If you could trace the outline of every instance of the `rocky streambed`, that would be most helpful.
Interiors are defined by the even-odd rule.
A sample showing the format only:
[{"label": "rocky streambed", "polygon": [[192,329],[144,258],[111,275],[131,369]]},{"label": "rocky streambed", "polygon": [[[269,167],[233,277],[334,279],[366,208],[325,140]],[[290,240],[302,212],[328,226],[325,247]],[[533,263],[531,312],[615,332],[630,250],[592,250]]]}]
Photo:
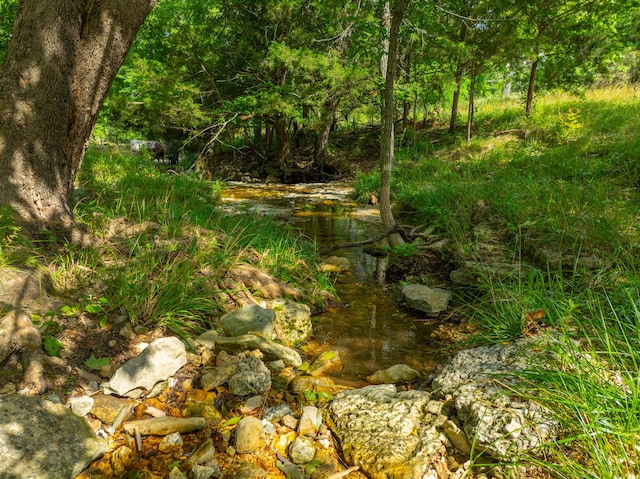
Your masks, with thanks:
[{"label": "rocky streambed", "polygon": [[[103,341],[118,351],[110,363],[90,371],[74,358],[44,357],[39,335],[27,314],[11,312],[0,318],[0,335],[7,350],[2,352],[3,368],[0,387],[0,478],[113,478],[287,478],[336,479],[340,477],[386,479],[539,477],[540,471],[515,464],[522,453],[538,454],[559,432],[549,412],[518,393],[518,373],[541,360],[543,338],[528,337],[514,343],[460,350],[438,368],[434,353],[448,342],[428,341],[411,324],[415,317],[403,318],[393,327],[378,327],[388,314],[374,302],[365,322],[351,324],[353,341],[332,344],[336,336],[312,321],[310,309],[296,295],[296,289],[251,266],[242,264],[228,273],[244,292],[245,305],[219,319],[217,328],[189,341],[168,336],[162,329],[148,330],[121,323],[104,328],[80,314],[69,345]],[[3,303],[30,311],[46,311],[60,306],[35,272],[2,271]],[[452,294],[425,279],[403,289],[403,302],[420,317],[432,318],[445,310]],[[352,257],[324,264],[340,276],[348,269],[364,291],[389,291],[375,288],[362,277],[372,272],[372,257]],[[459,281],[475,281],[476,264],[460,262]],[[382,338],[372,343],[355,341],[377,334]],[[335,308],[347,320],[351,308]],[[328,217],[315,215],[309,222],[324,222]],[[317,207],[297,207],[301,215]],[[121,338],[127,338],[127,348],[119,348]],[[364,360],[358,355],[363,349],[370,353]],[[407,341],[398,351],[392,344]],[[409,335],[394,335],[402,327]],[[29,380],[42,377],[41,385]]]}]

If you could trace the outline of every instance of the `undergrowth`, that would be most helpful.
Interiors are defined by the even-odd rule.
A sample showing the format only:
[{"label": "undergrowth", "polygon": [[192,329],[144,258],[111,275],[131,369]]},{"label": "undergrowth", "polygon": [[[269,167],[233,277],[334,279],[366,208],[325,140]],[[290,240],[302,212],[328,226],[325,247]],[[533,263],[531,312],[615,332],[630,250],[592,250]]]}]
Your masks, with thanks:
[{"label": "undergrowth", "polygon": [[[488,101],[479,106],[474,138],[469,146],[461,139],[445,135],[427,148],[399,150],[392,189],[398,209],[457,244],[460,252],[473,243],[474,211],[479,202],[487,206],[492,224],[497,227],[510,248],[515,262],[521,266],[515,278],[500,281],[487,275],[469,298],[464,309],[479,332],[475,341],[485,343],[509,342],[526,335],[543,335],[551,352],[549,363],[532,364],[530,370],[522,374],[519,394],[546,407],[561,426],[561,436],[537,455],[521,457],[519,463],[537,464],[556,478],[631,478],[640,475],[640,294],[640,238],[638,234],[640,158],[640,99],[634,89],[589,90],[581,95],[554,93],[538,97],[535,115],[526,119],[518,102]],[[595,255],[602,266],[598,270],[543,264],[527,248],[533,243],[576,255]],[[361,175],[355,188],[362,197],[377,190],[377,174]]]}]

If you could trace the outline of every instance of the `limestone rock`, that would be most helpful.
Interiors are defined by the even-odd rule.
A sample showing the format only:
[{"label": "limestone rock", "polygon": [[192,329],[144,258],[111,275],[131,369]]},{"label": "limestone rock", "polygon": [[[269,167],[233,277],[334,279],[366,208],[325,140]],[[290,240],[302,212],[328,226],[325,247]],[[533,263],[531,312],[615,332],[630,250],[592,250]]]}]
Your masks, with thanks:
[{"label": "limestone rock", "polygon": [[276,338],[280,340],[285,344],[289,346],[302,342],[310,336],[312,331],[311,313],[310,309],[307,305],[286,299],[279,299],[270,303],[271,307],[275,313],[275,324]]},{"label": "limestone rock", "polygon": [[351,464],[357,465],[371,479],[401,478],[406,479],[421,479],[428,473],[432,460],[437,457],[442,446],[438,429],[447,418],[441,415],[442,403],[432,400],[428,392],[420,391],[408,391],[398,392],[394,385],[381,385],[340,392],[330,404],[328,410],[331,428],[341,444],[345,458]]},{"label": "limestone rock", "polygon": [[307,391],[311,391],[327,393],[334,395],[339,391],[344,388],[338,385],[328,377],[301,376],[297,376],[289,383],[289,390],[294,394],[303,394]]},{"label": "limestone rock", "polygon": [[448,306],[448,303],[452,296],[452,292],[437,288],[433,288],[423,285],[412,284],[403,286],[402,293],[409,307],[430,314],[436,314],[446,310]]},{"label": "limestone rock", "polygon": [[240,356],[235,374],[229,379],[228,383],[229,391],[233,394],[240,396],[246,396],[266,393],[271,388],[271,374],[269,370],[261,360],[250,355]]},{"label": "limestone rock", "polygon": [[135,402],[131,400],[125,399],[100,394],[93,396],[94,403],[90,413],[106,425],[107,432],[113,433],[119,428],[123,421],[129,418],[133,412]]},{"label": "limestone rock", "polygon": [[124,428],[128,434],[134,434],[136,427],[141,435],[155,435],[164,436],[175,432],[186,433],[198,431],[202,429],[206,426],[206,420],[201,417],[180,418],[176,417],[159,417],[132,421],[125,423]]},{"label": "limestone rock", "polygon": [[114,391],[121,396],[134,389],[139,388],[151,389],[157,382],[167,379],[177,372],[187,361],[185,345],[181,340],[175,337],[168,337],[155,340],[137,356],[124,363],[116,372],[108,384],[108,388]]},{"label": "limestone rock", "polygon": [[517,385],[517,372],[530,368],[535,359],[535,354],[532,349],[540,341],[535,338],[525,338],[507,345],[501,344],[485,347],[481,347],[460,351],[433,381],[432,386],[436,395],[443,398],[449,395],[453,397],[457,416],[463,424],[462,428],[468,437],[473,437],[477,450],[484,450],[493,457],[499,460],[509,460],[515,453],[531,450],[557,437],[559,426],[551,417],[551,413],[532,401],[512,398],[507,389],[499,385],[494,379],[498,374],[502,384],[512,387]]},{"label": "limestone rock", "polygon": [[251,416],[247,416],[239,421],[236,428],[236,451],[241,454],[253,452],[263,447],[265,443],[264,436],[265,435],[262,421],[255,417]]},{"label": "limestone rock", "polygon": [[351,266],[349,261],[347,258],[335,256],[331,256],[326,258],[325,258],[319,267],[319,271],[334,273],[342,273],[350,270]]},{"label": "limestone rock", "polygon": [[315,376],[319,376],[324,373],[341,370],[343,365],[338,351],[330,350],[331,351],[326,351],[321,354],[315,359],[306,372],[310,375]]},{"label": "limestone rock", "polygon": [[304,406],[301,415],[298,425],[298,434],[301,436],[316,436],[321,423],[321,416],[318,408],[314,406]]},{"label": "limestone rock", "polygon": [[201,388],[205,391],[210,391],[228,382],[228,381],[235,373],[237,369],[237,364],[230,364],[224,366],[216,367],[211,369],[200,378],[200,382]]},{"label": "limestone rock", "polygon": [[384,370],[378,370],[372,375],[367,377],[367,381],[373,384],[394,384],[413,380],[421,376],[420,372],[405,364],[398,364]]},{"label": "limestone rock", "polygon": [[302,360],[298,352],[293,349],[274,342],[270,340],[254,334],[246,334],[241,336],[228,338],[221,337],[216,340],[216,348],[224,351],[241,352],[258,349],[263,353],[266,360],[282,360],[287,364],[296,367],[302,365]]},{"label": "limestone rock", "polygon": [[85,419],[76,415],[65,406],[34,397],[11,395],[2,395],[0,399],[0,462],[0,477],[7,478],[50,479],[70,479],[75,477],[93,460],[104,453],[107,448],[107,443],[95,434]]},{"label": "limestone rock", "polygon": [[176,453],[181,455],[183,451],[183,440],[181,434],[177,432],[174,432],[163,437],[162,441],[158,444],[158,450],[163,453]]},{"label": "limestone rock", "polygon": [[292,462],[299,465],[306,464],[312,461],[316,452],[316,446],[313,438],[306,436],[298,436],[291,444],[289,447],[289,456]]},{"label": "limestone rock", "polygon": [[225,334],[230,337],[240,336],[250,333],[256,333],[267,338],[272,338],[274,333],[276,315],[274,311],[269,309],[265,309],[256,304],[252,304],[240,309],[223,315],[220,320],[220,324]]},{"label": "limestone rock", "polygon": [[86,416],[91,410],[94,404],[94,399],[89,396],[80,396],[69,399],[69,404],[72,411],[79,416]]},{"label": "limestone rock", "polygon": [[215,447],[211,438],[207,438],[201,442],[191,456],[187,459],[186,464],[188,467],[192,467],[196,465],[203,464],[208,462],[214,460],[216,451]]}]

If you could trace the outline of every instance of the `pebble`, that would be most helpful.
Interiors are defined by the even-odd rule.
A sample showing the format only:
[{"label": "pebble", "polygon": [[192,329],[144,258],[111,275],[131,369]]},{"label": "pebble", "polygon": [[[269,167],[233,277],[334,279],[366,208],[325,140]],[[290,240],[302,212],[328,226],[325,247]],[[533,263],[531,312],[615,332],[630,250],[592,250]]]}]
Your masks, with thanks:
[{"label": "pebble", "polygon": [[168,435],[164,437],[158,446],[158,450],[164,453],[182,451],[183,441],[181,435],[177,432]]},{"label": "pebble", "polygon": [[306,436],[299,436],[289,445],[289,456],[292,462],[299,465],[303,464],[307,464],[313,460],[316,452],[316,446],[313,438]]},{"label": "pebble", "polygon": [[94,404],[94,399],[89,396],[80,396],[78,397],[74,397],[69,400],[70,408],[76,415],[81,416],[85,416],[91,411]]},{"label": "pebble", "polygon": [[186,462],[187,467],[192,467],[199,464],[207,463],[210,461],[214,460],[214,458],[216,451],[215,447],[211,438],[207,438],[201,442],[193,453]]},{"label": "pebble", "polygon": [[240,420],[236,428],[236,441],[235,445],[237,453],[241,454],[254,452],[264,446],[265,442],[264,439],[265,434],[263,425],[261,420],[252,416],[248,416]]},{"label": "pebble", "polygon": [[298,424],[298,431],[297,431],[300,436],[314,436],[318,433],[318,428],[321,422],[321,418],[319,416],[319,411],[317,407],[313,406],[303,406],[301,417]]}]

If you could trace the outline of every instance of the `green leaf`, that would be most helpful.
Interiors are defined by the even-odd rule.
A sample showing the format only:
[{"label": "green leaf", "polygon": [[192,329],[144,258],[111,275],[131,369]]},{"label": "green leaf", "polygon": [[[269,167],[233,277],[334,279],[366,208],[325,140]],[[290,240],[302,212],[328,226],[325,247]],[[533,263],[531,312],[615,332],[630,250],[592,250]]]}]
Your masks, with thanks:
[{"label": "green leaf", "polygon": [[309,362],[303,362],[297,369],[300,371],[306,371],[308,370],[310,366]]},{"label": "green leaf", "polygon": [[304,396],[306,400],[312,402],[316,402],[318,398],[318,394],[314,391],[304,391]]},{"label": "green leaf", "polygon": [[237,424],[242,418],[241,416],[235,416],[231,418],[224,423],[223,422],[223,427],[232,426]]},{"label": "green leaf", "polygon": [[318,460],[319,459],[314,459],[309,463],[305,466],[304,471],[306,476],[308,477],[312,475],[317,468],[321,465],[322,465],[322,461]]},{"label": "green leaf", "polygon": [[62,347],[62,343],[55,338],[51,336],[46,336],[43,342],[44,348],[46,353],[51,356],[59,357],[59,352]]},{"label": "green leaf", "polygon": [[92,354],[85,362],[84,364],[91,369],[98,370],[99,370],[103,367],[109,364],[110,360],[109,358],[97,358]]},{"label": "green leaf", "polygon": [[89,304],[85,306],[85,310],[90,313],[96,314],[101,312],[102,311],[102,307],[98,304]]}]

